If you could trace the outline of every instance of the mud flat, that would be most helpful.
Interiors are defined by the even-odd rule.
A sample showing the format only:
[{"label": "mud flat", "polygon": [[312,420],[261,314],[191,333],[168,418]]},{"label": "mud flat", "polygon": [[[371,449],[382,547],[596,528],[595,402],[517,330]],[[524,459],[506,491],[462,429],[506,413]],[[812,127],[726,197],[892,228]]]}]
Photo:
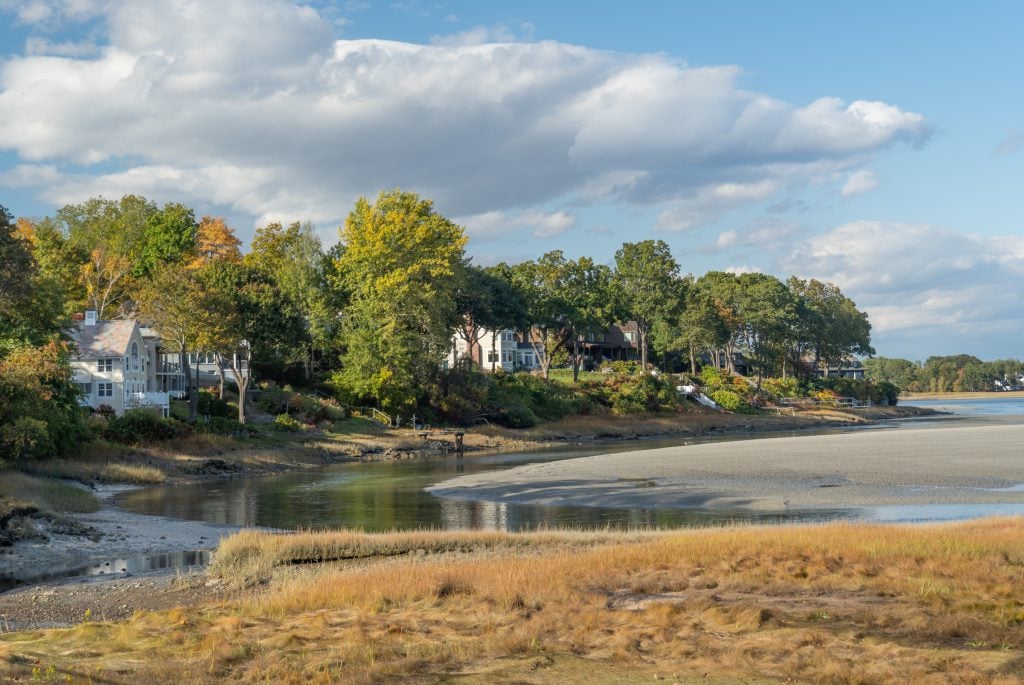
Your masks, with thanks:
[{"label": "mud flat", "polygon": [[872,430],[833,435],[769,438],[751,441],[690,445],[619,453],[531,465],[450,479],[429,488],[437,496],[500,502],[549,505],[648,508],[693,507],[764,510],[958,504],[1024,504],[1024,425],[998,425],[905,428],[898,430]]}]

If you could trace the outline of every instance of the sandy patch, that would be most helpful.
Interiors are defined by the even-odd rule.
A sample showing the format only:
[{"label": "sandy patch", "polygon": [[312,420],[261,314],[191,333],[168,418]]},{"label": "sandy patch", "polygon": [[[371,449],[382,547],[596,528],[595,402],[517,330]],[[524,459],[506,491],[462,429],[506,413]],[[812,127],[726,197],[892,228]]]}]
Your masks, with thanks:
[{"label": "sandy patch", "polygon": [[652,450],[634,451],[516,467],[509,470],[457,477],[432,486],[430,491],[439,496],[488,501],[547,505],[646,508],[704,507],[709,508],[746,508],[764,511],[795,509],[947,504],[1024,504],[1024,426],[1018,425],[949,426],[860,431],[836,435],[769,438],[752,441],[687,445]]}]

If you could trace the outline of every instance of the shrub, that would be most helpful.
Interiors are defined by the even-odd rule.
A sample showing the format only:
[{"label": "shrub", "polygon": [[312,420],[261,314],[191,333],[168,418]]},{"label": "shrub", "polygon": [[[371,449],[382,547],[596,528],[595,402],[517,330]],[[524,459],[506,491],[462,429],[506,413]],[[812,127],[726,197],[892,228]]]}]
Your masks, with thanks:
[{"label": "shrub", "polygon": [[136,443],[142,441],[158,441],[172,439],[186,434],[190,431],[186,425],[176,420],[163,418],[154,412],[147,410],[130,410],[120,417],[114,417],[109,420],[103,431],[103,437],[110,440],[126,444]]},{"label": "shrub", "polygon": [[202,391],[198,394],[197,410],[198,414],[203,416],[218,417],[227,417],[230,411],[227,402],[215,396],[208,392]]},{"label": "shrub", "polygon": [[534,412],[527,407],[520,404],[516,404],[506,408],[495,417],[495,421],[501,425],[510,428],[529,428],[535,426],[540,421]]},{"label": "shrub", "polygon": [[233,435],[242,430],[245,430],[245,427],[232,418],[213,416],[207,421],[200,421],[196,426],[196,430],[203,433],[222,435]]},{"label": "shrub", "polygon": [[303,429],[303,424],[288,414],[279,414],[274,421],[274,427],[278,430],[289,432],[297,432]]},{"label": "shrub", "polygon": [[788,378],[764,378],[761,383],[762,388],[775,397],[784,398],[790,398],[797,397],[799,393],[799,385],[796,378],[790,377]]},{"label": "shrub", "polygon": [[746,411],[750,409],[749,405],[743,397],[731,390],[718,390],[710,395],[711,399],[715,401],[721,408],[732,411]]},{"label": "shrub", "polygon": [[42,458],[53,454],[54,449],[46,422],[41,420],[28,417],[20,417],[11,424],[0,427],[0,464],[8,460],[13,463],[26,460]]}]

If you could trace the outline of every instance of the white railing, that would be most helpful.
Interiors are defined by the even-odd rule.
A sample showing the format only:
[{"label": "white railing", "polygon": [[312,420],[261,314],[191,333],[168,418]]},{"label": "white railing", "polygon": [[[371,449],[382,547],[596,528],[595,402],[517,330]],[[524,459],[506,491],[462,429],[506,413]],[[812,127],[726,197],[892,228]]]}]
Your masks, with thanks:
[{"label": "white railing", "polygon": [[169,409],[170,399],[170,394],[165,392],[141,392],[137,393],[125,393],[124,407],[126,410],[131,409],[151,407],[158,407],[162,409]]}]

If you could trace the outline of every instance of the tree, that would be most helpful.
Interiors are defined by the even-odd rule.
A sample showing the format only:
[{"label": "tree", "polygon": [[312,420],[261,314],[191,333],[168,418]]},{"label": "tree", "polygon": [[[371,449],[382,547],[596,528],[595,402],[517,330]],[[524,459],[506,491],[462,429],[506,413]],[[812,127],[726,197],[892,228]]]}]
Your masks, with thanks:
[{"label": "tree", "polygon": [[738,291],[738,311],[741,322],[741,338],[758,367],[758,378],[771,373],[776,360],[780,360],[787,340],[791,337],[796,321],[796,303],[790,291],[777,277],[760,273],[744,273],[737,278]]},{"label": "tree", "polygon": [[537,358],[540,362],[544,379],[549,378],[551,364],[556,354],[566,343],[566,315],[571,305],[565,300],[566,290],[564,280],[568,264],[562,252],[557,250],[547,253],[537,260],[520,263],[510,267],[513,283],[523,297],[530,327],[528,332],[529,340]]},{"label": "tree", "polygon": [[436,374],[449,349],[452,333],[457,323],[456,300],[459,268],[463,261],[466,239],[462,228],[434,211],[433,203],[413,193],[394,190],[381,192],[374,204],[362,197],[346,220],[341,236],[345,248],[336,265],[352,298],[342,330],[345,349],[342,368],[335,380],[353,396],[376,399],[385,409],[399,411],[414,408],[418,391]]},{"label": "tree", "polygon": [[247,265],[222,261],[212,262],[198,274],[208,294],[209,322],[205,334],[203,347],[218,354],[231,369],[238,387],[239,423],[246,423],[245,403],[247,388],[252,379],[252,363],[277,358],[289,347],[306,335],[305,323],[295,306],[268,274]]},{"label": "tree", "polygon": [[206,216],[198,224],[196,237],[192,260],[188,266],[193,269],[200,268],[208,263],[216,261],[233,262],[239,262],[243,259],[240,249],[241,242],[222,218],[213,218]]},{"label": "tree", "polygon": [[636,321],[642,367],[646,368],[648,359],[648,340],[652,325],[656,322],[667,318],[672,307],[678,304],[675,288],[679,268],[667,244],[663,241],[647,240],[637,243],[625,243],[615,254],[614,286],[622,312]]},{"label": "tree", "polygon": [[[697,285],[712,301],[716,314],[717,321],[728,334],[724,336],[721,345],[712,349],[712,356],[716,367],[735,372],[734,361],[743,321],[739,309],[739,283],[736,275],[728,272],[712,271],[698,279]],[[721,359],[721,352],[724,352],[725,360]]]},{"label": "tree", "polygon": [[68,205],[58,210],[54,221],[66,237],[71,247],[86,256],[78,278],[85,291],[88,306],[97,311],[100,318],[108,318],[128,302],[131,289],[131,278],[146,242],[148,219],[158,211],[154,204],[137,195],[126,195],[119,201],[112,201],[101,198],[93,198],[79,205]]},{"label": "tree", "polygon": [[177,351],[189,393],[189,421],[196,421],[198,402],[198,377],[192,371],[188,352],[206,351],[215,345],[217,328],[222,325],[218,318],[223,314],[224,305],[216,300],[218,293],[210,289],[202,278],[196,278],[194,273],[172,264],[164,264],[151,273],[139,293],[138,304],[141,316],[149,322],[173,351]]},{"label": "tree", "polygon": [[249,252],[244,259],[245,264],[270,276],[291,302],[295,304],[306,323],[307,333],[289,353],[287,361],[301,358],[306,378],[311,376],[313,368],[313,346],[322,347],[327,344],[327,335],[331,328],[331,317],[335,316],[328,307],[323,289],[321,271],[324,266],[322,245],[310,223],[295,222],[286,227],[279,223],[272,223],[257,229]]},{"label": "tree", "polygon": [[602,333],[615,322],[615,309],[611,295],[612,272],[608,266],[596,264],[589,257],[583,257],[566,263],[562,280],[564,291],[563,301],[567,304],[564,326],[568,340],[566,345],[573,371],[573,382],[578,384],[579,372],[584,357],[586,337]]},{"label": "tree", "polygon": [[788,290],[802,303],[801,312],[800,333],[813,355],[813,362],[815,369],[824,363],[826,371],[829,366],[840,364],[852,355],[873,355],[875,351],[870,344],[870,333],[871,327],[866,314],[858,310],[855,303],[843,294],[837,286],[812,279],[805,281],[792,276],[787,282]]},{"label": "tree", "polygon": [[162,209],[147,216],[143,243],[136,260],[132,275],[136,277],[148,275],[164,264],[180,262],[193,253],[196,243],[198,227],[192,210],[178,203],[166,203]]}]

